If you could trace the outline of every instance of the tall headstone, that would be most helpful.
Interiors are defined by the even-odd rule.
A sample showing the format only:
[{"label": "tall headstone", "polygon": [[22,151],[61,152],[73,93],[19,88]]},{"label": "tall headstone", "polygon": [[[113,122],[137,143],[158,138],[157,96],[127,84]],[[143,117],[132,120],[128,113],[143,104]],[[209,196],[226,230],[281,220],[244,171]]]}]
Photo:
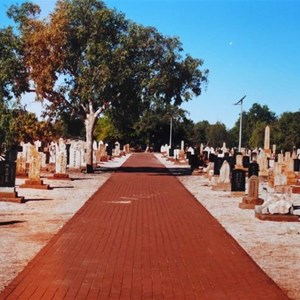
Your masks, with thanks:
[{"label": "tall headstone", "polygon": [[254,161],[250,163],[248,169],[248,178],[249,178],[254,175],[257,176],[259,176],[259,164],[255,161]]},{"label": "tall headstone", "polygon": [[63,138],[60,138],[58,143],[56,146],[56,153],[55,172],[53,176],[54,177],[47,177],[50,179],[62,179],[67,180],[65,179],[70,179],[68,174],[67,173],[67,146]]},{"label": "tall headstone", "polygon": [[19,177],[27,177],[27,172],[26,165],[27,155],[25,151],[24,150],[25,147],[23,147],[24,143],[25,142],[21,142],[20,144],[20,148],[23,150],[17,153],[16,168],[16,176]]},{"label": "tall headstone", "polygon": [[119,157],[120,155],[120,144],[117,140],[115,143],[114,153],[112,154],[116,157]]},{"label": "tall headstone", "polygon": [[20,203],[24,203],[24,197],[21,196],[21,197],[17,194],[15,186],[16,170],[16,165],[17,151],[20,151],[19,147],[13,147],[11,150],[6,152],[5,157],[1,156],[0,165],[0,201]]},{"label": "tall headstone", "polygon": [[220,175],[220,170],[224,160],[223,157],[221,157],[215,156],[214,163],[214,175]]},{"label": "tall headstone", "polygon": [[264,152],[266,155],[266,156],[270,157],[271,153],[270,148],[270,127],[268,126],[265,127],[264,145]]},{"label": "tall headstone", "polygon": [[231,186],[231,192],[233,192],[233,194],[238,192],[239,193],[244,193],[246,189],[246,171],[241,169],[236,169],[232,171]]},{"label": "tall headstone", "polygon": [[220,169],[220,175],[216,184],[212,186],[212,190],[217,191],[230,191],[231,187],[230,182],[230,166],[227,160],[224,160]]},{"label": "tall headstone", "polygon": [[25,180],[25,183],[20,185],[20,188],[24,188],[43,189],[49,189],[49,185],[42,183],[44,182],[40,179],[41,165],[41,153],[37,150],[41,147],[37,145],[39,144],[37,142],[34,146],[32,143],[29,147],[30,159],[29,165],[28,180]]},{"label": "tall headstone", "polygon": [[258,159],[259,168],[260,172],[259,170],[259,176],[266,177],[269,175],[268,160],[267,156],[264,154],[262,154]]},{"label": "tall headstone", "polygon": [[69,168],[76,170],[80,170],[81,168],[81,156],[82,154],[80,141],[76,140],[72,140],[70,143],[70,150],[69,164]]},{"label": "tall headstone", "polygon": [[236,169],[243,169],[243,155],[240,153],[239,152],[236,156],[235,170]]},{"label": "tall headstone", "polygon": [[242,162],[243,166],[243,168],[248,168],[250,163],[250,156],[246,155],[244,155],[243,158]]}]

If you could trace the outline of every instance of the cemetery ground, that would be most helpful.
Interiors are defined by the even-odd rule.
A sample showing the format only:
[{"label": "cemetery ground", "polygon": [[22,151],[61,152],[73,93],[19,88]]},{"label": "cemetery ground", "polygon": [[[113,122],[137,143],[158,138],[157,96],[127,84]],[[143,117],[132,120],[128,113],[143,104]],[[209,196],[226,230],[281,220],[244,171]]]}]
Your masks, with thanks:
[{"label": "cemetery ground", "polygon": [[[71,181],[43,179],[53,188],[49,190],[27,189],[18,189],[18,187],[25,179],[17,179],[17,191],[20,196],[25,196],[26,203],[20,204],[0,202],[0,292],[9,283],[76,212],[109,177],[111,172],[102,172],[94,174],[70,173]],[[299,269],[300,255],[300,222],[293,223],[283,222],[261,221],[254,217],[254,210],[239,209],[238,205],[241,201],[241,197],[232,197],[230,192],[215,191],[211,190],[211,182],[204,176],[185,175],[176,177],[218,221],[225,229],[245,250],[253,259],[282,289],[292,299],[300,299],[300,273]],[[120,166],[128,156],[103,164],[107,168]],[[157,158],[168,167],[174,167],[173,163],[167,161],[158,154]],[[268,184],[263,182],[259,186],[262,195],[262,188]],[[296,197],[300,195],[292,195]]]}]

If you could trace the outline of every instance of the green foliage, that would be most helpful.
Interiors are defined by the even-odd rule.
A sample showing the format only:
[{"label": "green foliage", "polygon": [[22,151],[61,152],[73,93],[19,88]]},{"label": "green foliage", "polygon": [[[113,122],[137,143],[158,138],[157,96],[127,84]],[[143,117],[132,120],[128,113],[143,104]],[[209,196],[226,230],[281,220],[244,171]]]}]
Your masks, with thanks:
[{"label": "green foliage", "polygon": [[205,120],[195,124],[193,127],[193,134],[192,138],[193,142],[193,145],[207,144],[209,140],[207,136],[209,129],[210,125],[208,121],[206,120]]},{"label": "green foliage", "polygon": [[[82,135],[80,124],[84,124],[87,144],[87,164],[92,165],[92,147],[93,131],[99,115],[109,108],[107,116],[114,126],[109,128],[103,119],[96,125],[98,137],[115,138],[122,137],[124,142],[151,143],[158,140],[162,141],[162,132],[146,123],[147,113],[153,114],[159,105],[179,107],[183,101],[189,101],[194,95],[198,96],[207,81],[208,70],[200,70],[204,62],[189,55],[184,56],[181,43],[178,38],[165,37],[154,28],[141,26],[125,19],[125,15],[109,8],[101,1],[93,0],[58,0],[53,13],[47,18],[42,20],[37,18],[40,12],[39,6],[29,3],[24,3],[20,6],[12,6],[9,11],[9,16],[18,24],[18,36],[21,64],[29,73],[24,72],[24,82],[31,82],[31,89],[27,86],[25,91],[35,91],[38,100],[48,99],[50,105],[46,106],[45,114],[52,118],[61,118],[60,128],[66,132],[78,135]],[[174,128],[177,132],[176,137],[184,134],[184,128],[175,121]],[[157,128],[165,127],[166,124],[156,124]],[[145,132],[141,132],[140,128],[145,128]],[[104,130],[98,129],[102,125]],[[160,116],[165,117],[163,112]]]},{"label": "green foliage", "polygon": [[17,36],[15,36],[11,27],[9,27],[4,29],[0,29],[0,101],[6,101],[6,103],[13,98],[13,96],[19,97],[24,91],[28,89],[28,83],[26,77],[26,70],[22,62],[22,56],[20,51],[21,45],[20,41]]},{"label": "green foliage", "polygon": [[227,141],[227,135],[226,126],[223,124],[219,122],[216,122],[218,123],[209,126],[207,134],[208,144],[211,145],[215,145],[221,147],[223,143]]},{"label": "green foliage", "polygon": [[97,120],[97,122],[95,126],[94,134],[95,138],[97,141],[101,141],[109,143],[112,143],[116,141],[116,140],[119,141],[123,142],[123,140],[126,140],[123,135],[120,134],[114,125],[114,124],[110,117],[106,114]]},{"label": "green foliage", "polygon": [[286,112],[281,115],[276,124],[275,131],[276,134],[274,143],[278,144],[277,145],[277,148],[284,151],[292,151],[290,150],[294,148],[292,147],[300,148],[300,110],[297,112]]}]

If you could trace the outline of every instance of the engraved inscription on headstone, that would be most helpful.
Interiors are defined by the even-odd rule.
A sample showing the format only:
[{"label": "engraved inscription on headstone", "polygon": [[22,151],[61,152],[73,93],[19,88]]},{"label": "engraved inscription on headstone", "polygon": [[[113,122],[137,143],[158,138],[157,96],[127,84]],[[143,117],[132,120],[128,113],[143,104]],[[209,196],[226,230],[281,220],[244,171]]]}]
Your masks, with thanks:
[{"label": "engraved inscription on headstone", "polygon": [[245,191],[245,182],[246,184],[245,176],[246,172],[244,170],[240,169],[236,169],[232,171],[231,187],[231,191],[235,192],[244,191]]}]

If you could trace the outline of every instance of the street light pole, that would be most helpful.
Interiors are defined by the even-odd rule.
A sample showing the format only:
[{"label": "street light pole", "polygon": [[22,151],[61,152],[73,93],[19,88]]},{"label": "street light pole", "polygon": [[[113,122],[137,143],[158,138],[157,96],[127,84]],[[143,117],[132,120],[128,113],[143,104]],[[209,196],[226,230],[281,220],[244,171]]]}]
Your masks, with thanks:
[{"label": "street light pole", "polygon": [[171,115],[170,122],[170,131],[169,144],[170,150],[172,147],[172,117]]},{"label": "street light pole", "polygon": [[238,151],[241,152],[242,135],[242,123],[243,107],[243,100],[244,100],[246,96],[246,94],[243,98],[238,101],[239,102],[234,103],[234,105],[239,105],[241,106],[240,117],[240,121],[239,136],[239,142]]},{"label": "street light pole", "polygon": [[243,108],[242,108],[243,106],[241,101],[241,107],[240,116],[240,120],[239,135],[239,142],[238,151],[241,152],[242,135],[242,122]]}]

